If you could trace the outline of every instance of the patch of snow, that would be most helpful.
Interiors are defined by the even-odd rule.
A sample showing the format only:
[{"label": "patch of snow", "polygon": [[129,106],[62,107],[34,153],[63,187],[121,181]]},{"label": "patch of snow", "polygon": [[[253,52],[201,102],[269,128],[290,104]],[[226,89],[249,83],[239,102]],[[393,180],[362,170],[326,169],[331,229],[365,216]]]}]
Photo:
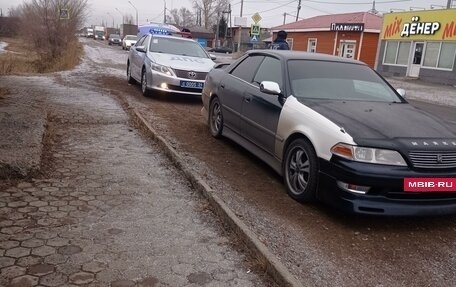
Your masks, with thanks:
[{"label": "patch of snow", "polygon": [[406,90],[406,98],[413,99],[436,104],[456,107],[456,87],[448,85],[436,84],[429,83],[418,80],[414,80],[399,78],[386,78],[389,83],[396,89],[401,88]]},{"label": "patch of snow", "polygon": [[4,53],[5,51],[5,49],[8,45],[9,44],[5,42],[1,42],[0,40],[0,53]]}]

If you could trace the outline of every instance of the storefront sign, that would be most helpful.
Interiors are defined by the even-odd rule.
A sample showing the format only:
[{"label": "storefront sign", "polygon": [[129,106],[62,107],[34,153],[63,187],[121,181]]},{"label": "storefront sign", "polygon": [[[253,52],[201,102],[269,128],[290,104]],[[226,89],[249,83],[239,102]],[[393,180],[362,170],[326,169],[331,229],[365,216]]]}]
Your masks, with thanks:
[{"label": "storefront sign", "polygon": [[360,32],[364,31],[364,23],[331,23],[330,28],[331,31],[336,31],[355,32]]},{"label": "storefront sign", "polygon": [[456,12],[455,8],[450,10],[418,11],[399,13],[390,13],[384,15],[383,26],[381,36],[381,40],[402,40],[406,39],[415,40],[456,40]]}]

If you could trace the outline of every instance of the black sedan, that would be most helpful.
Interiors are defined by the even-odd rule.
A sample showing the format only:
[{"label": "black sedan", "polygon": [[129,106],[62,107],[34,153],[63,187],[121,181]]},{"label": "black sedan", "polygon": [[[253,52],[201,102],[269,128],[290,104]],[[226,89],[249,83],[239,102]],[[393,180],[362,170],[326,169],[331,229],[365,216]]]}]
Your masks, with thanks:
[{"label": "black sedan", "polygon": [[119,47],[122,43],[122,39],[121,41],[120,35],[116,34],[110,34],[108,40],[108,44],[111,45],[119,45]]},{"label": "black sedan", "polygon": [[229,54],[232,53],[232,48],[228,47],[221,46],[217,47],[211,48],[207,51],[210,52],[221,53],[225,53]]},{"label": "black sedan", "polygon": [[395,90],[380,76],[365,64],[358,61],[320,54],[289,51],[253,50],[229,65],[217,65],[206,78],[202,96],[204,106],[202,112],[214,137],[224,136],[233,140],[267,163],[283,177],[288,194],[298,201],[307,202],[317,199],[344,210],[357,213],[387,215],[433,215],[456,213],[456,133],[443,121],[410,105],[404,98],[405,90]]}]

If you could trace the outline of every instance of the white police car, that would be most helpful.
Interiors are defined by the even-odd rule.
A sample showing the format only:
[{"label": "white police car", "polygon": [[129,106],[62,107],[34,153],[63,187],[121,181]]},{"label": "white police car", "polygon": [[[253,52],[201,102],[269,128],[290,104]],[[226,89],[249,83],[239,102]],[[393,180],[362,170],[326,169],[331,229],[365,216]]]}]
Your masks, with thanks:
[{"label": "white police car", "polygon": [[213,61],[215,57],[211,57],[199,43],[192,39],[170,35],[166,29],[158,28],[157,29],[151,28],[148,33],[144,34],[130,50],[127,65],[127,79],[129,83],[141,82],[141,88],[142,92],[145,96],[149,95],[151,90],[175,93],[195,95],[201,95],[204,84],[205,77],[215,64]]}]

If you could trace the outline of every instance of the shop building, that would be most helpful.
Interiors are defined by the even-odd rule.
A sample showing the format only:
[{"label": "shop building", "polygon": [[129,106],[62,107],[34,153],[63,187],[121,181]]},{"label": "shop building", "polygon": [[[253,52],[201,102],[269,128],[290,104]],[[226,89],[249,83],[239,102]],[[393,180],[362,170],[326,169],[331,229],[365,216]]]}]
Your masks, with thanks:
[{"label": "shop building", "polygon": [[349,13],[318,16],[279,26],[272,28],[273,36],[274,40],[278,31],[285,30],[288,34],[287,40],[292,50],[300,51],[315,52],[345,57],[363,61],[373,68],[375,64],[379,38],[382,22],[381,16],[367,12]]},{"label": "shop building", "polygon": [[385,14],[380,39],[380,45],[376,68],[379,73],[385,76],[393,76],[419,78],[425,81],[444,84],[456,85],[456,9],[446,9],[444,10],[438,10],[416,11]]}]

